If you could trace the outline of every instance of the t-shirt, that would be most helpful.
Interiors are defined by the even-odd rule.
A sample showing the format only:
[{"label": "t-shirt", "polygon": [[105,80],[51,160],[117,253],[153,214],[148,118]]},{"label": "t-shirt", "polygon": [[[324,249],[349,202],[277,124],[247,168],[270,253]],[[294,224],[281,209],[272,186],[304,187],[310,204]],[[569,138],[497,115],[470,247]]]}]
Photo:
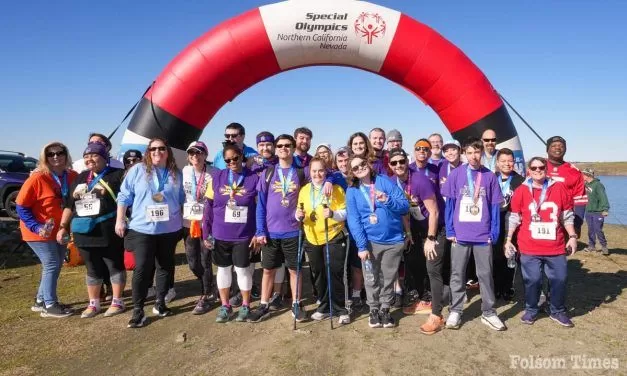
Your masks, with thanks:
[{"label": "t-shirt", "polygon": [[[183,179],[183,187],[185,194],[185,203],[192,203],[197,202],[201,203],[204,202],[205,194],[208,186],[211,180],[211,173],[214,169],[213,167],[207,166],[204,174],[196,171],[193,166],[189,165],[184,167],[182,171]],[[189,228],[191,224],[191,221],[187,219],[183,219],[183,227]]]},{"label": "t-shirt", "polygon": [[436,164],[427,163],[425,167],[418,167],[415,161],[414,163],[410,164],[409,169],[414,172],[422,174],[428,178],[435,186],[439,185],[439,173],[440,169]]},{"label": "t-shirt", "polygon": [[[528,182],[524,183],[516,189],[511,201],[511,212],[520,214],[521,222],[518,231],[518,245],[519,249],[522,254],[548,256],[565,254],[565,246],[567,234],[563,225],[559,222],[563,212],[567,210],[573,210],[573,204],[565,185],[550,179],[546,193],[546,197],[537,214],[540,215],[540,222],[549,223],[555,231],[555,239],[537,239],[532,238],[532,231],[537,233],[538,229],[531,227],[531,208],[533,204],[532,196],[530,192]],[[533,198],[539,205],[542,189],[533,188]]]},{"label": "t-shirt", "polygon": [[423,219],[419,220],[421,222],[426,222],[429,216],[429,213],[424,205],[423,200],[426,199],[434,198],[436,194],[432,184],[428,178],[424,175],[415,173],[410,170],[408,173],[408,177],[404,182],[397,176],[391,177],[392,181],[396,182],[397,186],[402,189],[410,204],[410,213],[412,222],[418,220],[412,215],[412,211],[418,209]]},{"label": "t-shirt", "polygon": [[[448,178],[448,175],[449,177],[451,171],[455,169],[456,167],[451,164],[448,160],[443,160],[440,165],[439,170],[439,182],[440,190]],[[462,161],[458,162],[458,167],[463,164],[460,162]]]},{"label": "t-shirt", "polygon": [[[334,185],[330,200],[321,192],[321,187],[315,188],[312,183],[309,183],[299,190],[298,202],[304,204],[305,217],[304,222],[304,230],[307,241],[314,245],[324,245],[326,240],[325,237],[325,229],[323,213],[323,204],[327,204],[332,211],[346,210],[346,203],[344,190],[339,185]],[[327,220],[328,228],[328,239],[332,239],[336,236],[343,230],[345,225],[344,221],[337,221],[332,217]],[[315,202],[315,222],[310,218]]]},{"label": "t-shirt", "polygon": [[[258,182],[260,178],[258,174],[254,173],[245,167],[240,174],[232,172],[228,169],[214,171],[211,182],[208,186],[206,196],[209,200],[205,208],[203,219],[203,238],[210,234],[216,239],[224,241],[245,241],[251,239],[255,232],[255,220],[257,189]],[[231,198],[231,192],[235,201],[235,208],[230,208],[226,205]]]},{"label": "t-shirt", "polygon": [[[85,234],[73,233],[74,242],[79,247],[106,247],[117,250],[121,252],[123,249],[123,240],[115,232],[115,228],[116,216],[110,213],[117,213],[117,206],[116,199],[120,189],[124,176],[124,169],[110,168],[105,173],[101,179],[93,187],[91,191],[87,191],[88,181],[94,178],[93,173],[90,178],[91,172],[86,170],[79,174],[70,188],[70,194],[64,201],[64,208],[70,208],[72,211],[72,219],[81,217],[77,212],[76,203],[85,198],[85,193],[90,193],[94,195],[94,199],[98,200],[100,208],[97,214],[82,216],[83,217],[96,218],[108,214],[112,215],[110,218],[97,224],[92,232]],[[102,182],[107,184],[116,197],[113,198]]]},{"label": "t-shirt", "polygon": [[[476,170],[471,169],[467,164],[452,171],[442,189],[442,195],[447,198],[447,214],[449,205],[454,201],[454,209],[452,213],[452,221],[447,221],[447,235],[454,234],[458,241],[462,242],[479,243],[496,242],[497,239],[492,239],[492,204],[500,205],[503,200],[498,182],[495,174],[483,166]],[[482,174],[479,184],[479,193],[477,206],[480,210],[478,214],[471,214],[470,210],[474,204],[467,178],[467,173],[470,169],[471,175],[471,185],[475,186],[478,174]]]},{"label": "t-shirt", "polygon": [[[39,241],[56,240],[56,236],[62,215],[62,188],[51,175],[40,172],[33,172],[27,179],[22,186],[16,199],[16,204],[30,210],[36,221],[43,224],[50,218],[54,218],[55,224],[52,232],[49,238],[42,238],[38,234],[31,232],[22,220],[20,220],[20,228],[23,241]],[[66,179],[60,178],[62,185],[66,186],[68,195],[70,187],[78,174],[72,170],[67,170]]]},{"label": "t-shirt", "polygon": [[[227,167],[225,162],[224,161],[223,151],[219,150],[216,154],[214,158],[213,165],[214,168],[219,169],[226,169]],[[246,159],[254,157],[254,156],[258,155],[257,151],[251,147],[248,146],[244,144],[243,147],[243,152],[244,156]]]},{"label": "t-shirt", "polygon": [[558,182],[564,183],[569,194],[570,194],[575,206],[585,206],[588,200],[585,188],[585,184],[580,170],[570,163],[566,162],[556,167],[547,160],[547,176]]}]

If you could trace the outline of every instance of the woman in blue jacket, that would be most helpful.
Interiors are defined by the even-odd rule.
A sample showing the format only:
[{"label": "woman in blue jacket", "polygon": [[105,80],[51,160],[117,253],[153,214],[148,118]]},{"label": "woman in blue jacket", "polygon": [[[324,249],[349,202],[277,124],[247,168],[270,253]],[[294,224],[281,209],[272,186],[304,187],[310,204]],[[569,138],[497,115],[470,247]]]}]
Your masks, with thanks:
[{"label": "woman in blue jacket", "polygon": [[377,175],[369,161],[364,157],[353,155],[349,162],[347,200],[348,225],[357,245],[359,257],[363,263],[364,277],[368,304],[370,308],[369,326],[373,328],[384,327],[389,328],[394,327],[395,323],[389,311],[394,298],[394,284],[399,266],[405,238],[402,221],[402,217],[409,212],[409,204],[402,190],[388,178],[383,175]]}]

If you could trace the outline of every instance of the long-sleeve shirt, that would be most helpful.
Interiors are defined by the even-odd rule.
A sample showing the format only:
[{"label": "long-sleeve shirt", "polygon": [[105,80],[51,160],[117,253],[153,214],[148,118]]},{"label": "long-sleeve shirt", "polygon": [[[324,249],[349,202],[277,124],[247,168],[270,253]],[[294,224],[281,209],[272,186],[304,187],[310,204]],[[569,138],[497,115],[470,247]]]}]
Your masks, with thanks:
[{"label": "long-sleeve shirt", "polygon": [[588,201],[586,208],[586,212],[598,213],[606,211],[609,211],[610,206],[604,185],[598,179],[594,178],[591,182],[585,184],[587,193]]},{"label": "long-sleeve shirt", "polygon": [[[346,202],[344,190],[339,185],[334,185],[330,199],[328,199],[321,191],[323,187],[315,187],[312,183],[308,183],[300,190],[298,202],[304,204],[305,217],[304,222],[304,230],[307,241],[314,245],[321,245],[325,244],[325,230],[323,212],[324,209],[323,204],[327,204],[333,212],[333,216],[327,220],[328,226],[328,239],[332,239],[340,233],[344,228],[346,217]],[[312,212],[315,212],[315,222],[311,217]]]}]

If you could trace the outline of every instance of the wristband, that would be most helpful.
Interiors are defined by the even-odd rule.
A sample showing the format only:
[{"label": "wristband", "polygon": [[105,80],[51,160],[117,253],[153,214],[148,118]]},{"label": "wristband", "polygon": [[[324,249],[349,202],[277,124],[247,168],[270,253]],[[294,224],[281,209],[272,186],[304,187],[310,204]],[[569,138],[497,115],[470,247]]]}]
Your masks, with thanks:
[{"label": "wristband", "polygon": [[577,239],[577,235],[575,234],[571,234],[573,235],[569,235],[569,238],[574,239],[572,238]]},{"label": "wristband", "polygon": [[429,235],[428,234],[427,239],[431,241],[436,241],[436,237],[433,235]]},{"label": "wristband", "polygon": [[60,229],[68,230],[68,224],[60,224],[59,226],[59,230]]}]

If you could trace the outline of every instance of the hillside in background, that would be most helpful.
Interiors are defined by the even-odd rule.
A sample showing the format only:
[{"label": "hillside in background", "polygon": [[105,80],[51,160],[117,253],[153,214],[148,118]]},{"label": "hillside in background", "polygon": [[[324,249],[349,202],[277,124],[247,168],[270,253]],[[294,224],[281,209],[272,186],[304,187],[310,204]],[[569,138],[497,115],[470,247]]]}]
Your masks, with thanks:
[{"label": "hillside in background", "polygon": [[594,168],[596,175],[615,176],[627,176],[627,162],[573,162],[581,171],[585,168]]}]

